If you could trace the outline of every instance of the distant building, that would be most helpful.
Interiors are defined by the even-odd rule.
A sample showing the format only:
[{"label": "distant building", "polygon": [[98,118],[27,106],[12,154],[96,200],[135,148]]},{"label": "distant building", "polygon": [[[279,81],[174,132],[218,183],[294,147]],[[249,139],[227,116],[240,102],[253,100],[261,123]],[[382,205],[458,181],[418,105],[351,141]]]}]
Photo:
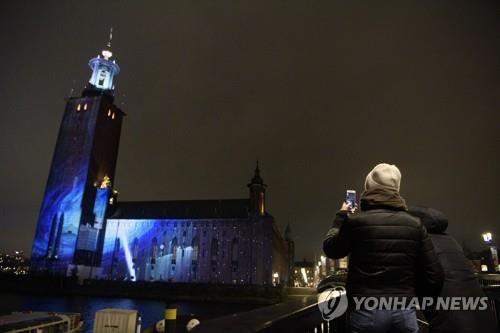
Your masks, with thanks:
[{"label": "distant building", "polygon": [[29,267],[28,259],[24,255],[22,251],[16,251],[13,253],[0,253],[0,273],[7,274],[23,275],[28,273]]},{"label": "distant building", "polygon": [[348,257],[338,259],[334,259],[328,258],[324,256],[321,256],[318,262],[318,283],[323,279],[329,276],[334,274],[345,273],[347,272],[348,264]]},{"label": "distant building", "polygon": [[315,276],[317,273],[317,268],[314,262],[303,260],[299,262],[295,262],[293,272],[293,287],[316,287],[317,280],[316,282]]},{"label": "distant building", "polygon": [[295,287],[310,287],[314,288],[324,279],[332,275],[339,274],[344,274],[347,272],[348,262],[348,256],[340,259],[331,259],[323,256],[316,262],[304,260],[295,263],[291,272],[290,284]]},{"label": "distant building", "polygon": [[63,117],[41,208],[33,246],[31,266],[32,271],[69,275],[76,274],[81,278],[98,278],[159,281],[202,282],[267,285],[288,283],[290,264],[290,242],[284,239],[277,227],[273,217],[268,213],[265,200],[266,189],[258,165],[249,184],[249,197],[244,199],[135,202],[117,202],[117,191],[111,186],[114,178],[122,121],[125,114],[114,103],[114,77],[120,70],[116,61],[112,59],[111,42],[99,55],[89,61],[93,74],[81,97],[69,97]]},{"label": "distant building", "polygon": [[347,256],[339,259],[334,259],[326,258],[326,268],[327,274],[330,274],[337,271],[346,271],[348,268],[348,258]]}]

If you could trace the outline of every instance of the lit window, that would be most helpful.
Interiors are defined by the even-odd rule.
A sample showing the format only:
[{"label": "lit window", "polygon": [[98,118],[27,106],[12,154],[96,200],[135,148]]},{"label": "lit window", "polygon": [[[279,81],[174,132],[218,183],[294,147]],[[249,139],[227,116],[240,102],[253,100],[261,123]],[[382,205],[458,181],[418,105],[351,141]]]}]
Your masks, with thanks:
[{"label": "lit window", "polygon": [[264,193],[259,193],[259,212],[261,216],[264,216],[265,214],[264,197]]},{"label": "lit window", "polygon": [[77,111],[80,111],[81,107],[81,106],[79,103],[77,106]]},{"label": "lit window", "polygon": [[115,117],[115,113],[112,113],[112,117],[110,118],[114,119]]},{"label": "lit window", "polygon": [[216,262],[217,261],[218,251],[218,240],[215,238],[213,238],[211,244],[211,251],[212,263]]},{"label": "lit window", "polygon": [[85,103],[83,109],[86,110],[87,110],[87,103]]}]

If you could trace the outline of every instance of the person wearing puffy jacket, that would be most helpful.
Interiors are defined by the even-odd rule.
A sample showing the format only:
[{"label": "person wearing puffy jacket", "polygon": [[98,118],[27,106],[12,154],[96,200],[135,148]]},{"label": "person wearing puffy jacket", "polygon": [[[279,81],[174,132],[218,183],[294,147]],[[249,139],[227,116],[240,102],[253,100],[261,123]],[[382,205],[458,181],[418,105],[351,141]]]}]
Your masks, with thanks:
[{"label": "person wearing puffy jacket", "polygon": [[[448,225],[448,219],[441,211],[431,208],[413,206],[409,208],[409,213],[419,218],[427,230],[434,247],[440,263],[443,268],[445,276],[443,287],[439,295],[444,298],[449,297],[470,297],[475,298],[486,297],[480,285],[471,262],[465,256],[461,247],[453,237],[446,233]],[[488,333],[499,332],[497,324],[491,309],[475,310],[437,310],[433,306],[424,312],[429,324],[429,333]]]},{"label": "person wearing puffy jacket", "polygon": [[[407,298],[416,297],[416,280],[420,280],[429,296],[437,295],[441,289],[443,278],[443,272],[426,231],[419,219],[408,214],[405,201],[399,193],[401,178],[401,173],[396,166],[383,163],[376,166],[366,177],[365,190],[360,197],[360,212],[350,213],[351,207],[344,203],[335,218],[334,223],[323,243],[324,253],[330,258],[337,259],[349,255],[348,275],[346,285],[347,294],[350,299],[354,297],[390,297]],[[349,322],[352,332],[403,332],[414,333],[418,332],[415,309],[370,310],[365,308],[351,309]]]}]

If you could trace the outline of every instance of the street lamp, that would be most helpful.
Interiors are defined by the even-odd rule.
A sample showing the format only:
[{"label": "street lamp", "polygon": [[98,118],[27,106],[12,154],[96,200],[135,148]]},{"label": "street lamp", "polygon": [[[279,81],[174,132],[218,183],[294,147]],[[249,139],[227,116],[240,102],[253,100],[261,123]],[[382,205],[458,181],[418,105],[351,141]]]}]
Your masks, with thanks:
[{"label": "street lamp", "polygon": [[[490,257],[491,259],[489,260],[490,264],[488,264],[493,266],[490,268],[494,271],[498,271],[500,267],[499,268],[498,252],[497,248],[492,242],[493,238],[491,232],[487,232],[482,234],[483,241],[489,246],[490,253]],[[484,271],[484,268],[482,268],[482,271]]]},{"label": "street lamp", "polygon": [[484,242],[489,243],[492,241],[492,236],[491,232],[486,232],[488,233],[483,233],[482,235]]}]

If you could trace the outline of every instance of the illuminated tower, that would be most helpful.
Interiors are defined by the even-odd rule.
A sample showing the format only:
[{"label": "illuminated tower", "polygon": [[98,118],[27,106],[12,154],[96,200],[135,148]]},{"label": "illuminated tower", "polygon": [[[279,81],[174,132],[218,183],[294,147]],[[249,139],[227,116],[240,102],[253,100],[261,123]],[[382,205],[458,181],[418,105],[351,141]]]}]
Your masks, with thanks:
[{"label": "illuminated tower", "polygon": [[111,185],[114,178],[122,121],[124,114],[114,103],[114,93],[113,79],[119,72],[119,66],[112,58],[110,34],[110,41],[100,55],[90,60],[89,64],[92,71],[90,80],[81,97],[70,97],[67,102],[59,132],[40,211],[32,252],[32,271],[46,271],[59,274],[67,274],[75,268],[99,266],[106,221],[105,216],[107,207],[113,194]]},{"label": "illuminated tower", "polygon": [[254,176],[248,185],[249,189],[250,201],[250,212],[257,214],[261,216],[265,216],[266,212],[265,201],[265,193],[267,185],[263,181],[262,177],[260,175],[259,163],[257,162],[256,167],[254,172]]}]

